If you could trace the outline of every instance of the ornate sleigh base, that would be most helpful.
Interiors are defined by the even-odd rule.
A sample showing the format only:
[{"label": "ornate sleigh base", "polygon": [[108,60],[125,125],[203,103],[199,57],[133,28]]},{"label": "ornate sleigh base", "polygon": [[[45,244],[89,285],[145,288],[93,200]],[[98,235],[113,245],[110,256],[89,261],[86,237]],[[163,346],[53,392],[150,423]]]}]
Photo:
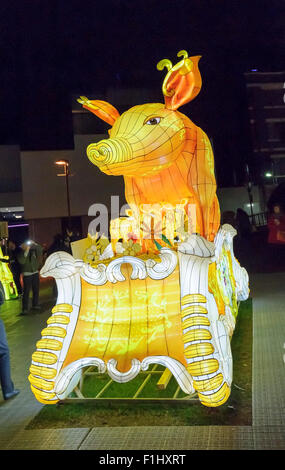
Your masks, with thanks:
[{"label": "ornate sleigh base", "polygon": [[219,406],[226,402],[230,394],[232,378],[232,358],[230,340],[234,330],[238,301],[247,299],[249,293],[247,273],[234,258],[232,244],[235,231],[230,225],[223,225],[219,231],[213,244],[198,235],[192,235],[184,242],[180,244],[177,252],[167,248],[162,248],[158,262],[151,258],[146,260],[131,256],[123,256],[112,259],[108,264],[100,263],[96,269],[64,252],[55,253],[48,258],[41,272],[42,277],[55,277],[58,290],[57,302],[33,354],[29,378],[32,390],[38,400],[43,403],[53,404],[67,397],[78,383],[82,369],[88,366],[97,366],[99,372],[106,373],[115,381],[123,384],[133,379],[141,371],[147,370],[150,364],[161,364],[170,370],[182,390],[189,395],[196,391],[202,404],[206,406]]}]

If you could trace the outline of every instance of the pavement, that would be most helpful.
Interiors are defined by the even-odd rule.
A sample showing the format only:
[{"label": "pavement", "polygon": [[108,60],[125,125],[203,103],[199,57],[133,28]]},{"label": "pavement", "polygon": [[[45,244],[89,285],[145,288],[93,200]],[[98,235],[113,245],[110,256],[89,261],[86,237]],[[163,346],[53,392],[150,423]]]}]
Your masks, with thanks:
[{"label": "pavement", "polygon": [[41,291],[41,302],[43,306],[43,312],[39,314],[35,313],[25,317],[17,316],[21,310],[20,300],[7,301],[1,309],[1,316],[6,326],[11,358],[12,377],[16,387],[21,389],[21,394],[9,401],[0,401],[0,450],[7,450],[166,450],[170,451],[189,450],[285,450],[285,278],[285,272],[266,273],[256,272],[250,275],[251,296],[253,300],[253,377],[252,426],[187,426],[109,427],[30,430],[25,429],[28,424],[44,405],[38,403],[32,393],[27,379],[32,353],[49,316],[53,303],[49,296],[50,291],[47,284]]}]

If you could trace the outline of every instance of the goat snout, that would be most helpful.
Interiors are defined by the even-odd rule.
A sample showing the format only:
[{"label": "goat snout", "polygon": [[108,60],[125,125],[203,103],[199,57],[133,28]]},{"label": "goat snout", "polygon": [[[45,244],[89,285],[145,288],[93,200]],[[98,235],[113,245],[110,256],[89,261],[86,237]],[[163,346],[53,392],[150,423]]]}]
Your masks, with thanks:
[{"label": "goat snout", "polygon": [[98,143],[94,144],[90,144],[87,149],[87,155],[91,162],[99,167],[106,165],[120,164],[125,162],[131,159],[132,155],[132,151],[130,145],[126,140],[117,138],[119,139],[109,139],[103,140]]}]

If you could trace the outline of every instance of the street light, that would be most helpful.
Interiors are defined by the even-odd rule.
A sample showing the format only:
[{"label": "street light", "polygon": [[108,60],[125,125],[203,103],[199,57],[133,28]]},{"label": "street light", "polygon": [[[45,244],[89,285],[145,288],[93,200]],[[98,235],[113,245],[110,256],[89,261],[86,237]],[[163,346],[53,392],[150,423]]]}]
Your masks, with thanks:
[{"label": "street light", "polygon": [[253,209],[253,203],[252,188],[253,184],[252,184],[250,172],[249,167],[250,166],[246,163],[245,167],[246,175],[246,180],[247,188],[249,199],[249,204],[248,206],[250,209],[252,223],[254,224]]},{"label": "street light", "polygon": [[70,204],[69,185],[69,178],[70,174],[69,169],[69,161],[64,159],[59,160],[55,161],[55,164],[59,166],[62,166],[64,170],[64,173],[57,174],[57,176],[65,176],[66,186],[67,205],[68,217],[68,222],[70,226],[70,216],[71,218],[70,209]]}]

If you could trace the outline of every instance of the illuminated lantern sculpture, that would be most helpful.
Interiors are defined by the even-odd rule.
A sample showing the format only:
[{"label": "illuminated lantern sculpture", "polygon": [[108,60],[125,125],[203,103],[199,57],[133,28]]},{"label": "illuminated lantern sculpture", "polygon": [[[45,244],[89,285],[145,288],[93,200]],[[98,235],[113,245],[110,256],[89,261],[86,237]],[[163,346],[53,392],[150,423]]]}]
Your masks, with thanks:
[{"label": "illuminated lantern sculpture", "polygon": [[227,224],[220,227],[220,212],[217,198],[212,149],[207,135],[187,117],[178,111],[179,107],[196,97],[201,87],[201,78],[198,66],[199,56],[189,58],[186,51],[179,51],[178,56],[183,58],[174,66],[166,59],[158,63],[158,69],[167,68],[168,72],[163,83],[164,104],[153,103],[135,106],[121,115],[110,103],[81,97],[78,102],[112,126],[109,132],[110,138],[90,145],[87,149],[88,158],[105,173],[112,175],[124,175],[125,193],[129,208],[124,217],[111,221],[110,227],[111,243],[104,237],[89,236],[89,246],[83,259],[75,259],[69,254],[60,252],[50,255],[41,271],[43,277],[53,276],[57,282],[58,299],[33,355],[29,378],[33,392],[40,402],[52,404],[67,397],[79,381],[82,368],[96,365],[100,372],[107,372],[115,382],[127,382],[154,363],[160,364],[169,369],[184,392],[191,395],[196,391],[202,404],[210,407],[219,406],[226,402],[230,394],[232,378],[232,357],[230,343],[238,311],[238,302],[247,298],[249,293],[247,272],[234,257],[233,246],[234,228]]},{"label": "illuminated lantern sculpture", "polygon": [[8,264],[8,261],[9,257],[3,255],[2,249],[0,246],[0,258],[5,260],[6,258],[7,262],[1,261],[0,262],[0,282],[2,286],[4,292],[5,298],[5,300],[9,300],[14,299],[18,297],[18,293],[16,285],[14,281],[13,276]]}]

